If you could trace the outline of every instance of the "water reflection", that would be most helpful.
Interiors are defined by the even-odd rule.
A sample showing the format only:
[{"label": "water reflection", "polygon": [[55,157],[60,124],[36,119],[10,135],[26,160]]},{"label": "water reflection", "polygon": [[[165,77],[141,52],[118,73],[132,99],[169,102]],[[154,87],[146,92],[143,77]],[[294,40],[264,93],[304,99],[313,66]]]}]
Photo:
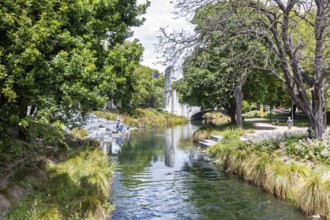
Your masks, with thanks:
[{"label": "water reflection", "polygon": [[207,161],[196,149],[189,140],[197,126],[191,125],[162,130],[144,131],[139,131],[132,133],[130,138],[125,141],[118,153],[119,168],[114,176],[112,189],[113,189],[111,200],[115,203],[116,208],[111,219],[225,219],[261,219],[277,220],[282,219],[303,220],[308,218],[302,215],[300,211],[288,203],[277,199],[258,188],[250,185],[242,180],[228,176],[220,169],[215,168],[212,163]]}]

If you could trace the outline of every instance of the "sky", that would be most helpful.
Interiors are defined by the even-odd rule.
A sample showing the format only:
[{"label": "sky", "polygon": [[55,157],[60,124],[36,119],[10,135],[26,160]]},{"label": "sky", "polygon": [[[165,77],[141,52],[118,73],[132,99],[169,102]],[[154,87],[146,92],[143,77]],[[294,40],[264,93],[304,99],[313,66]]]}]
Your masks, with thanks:
[{"label": "sky", "polygon": [[[168,27],[168,30],[178,30],[184,28],[188,28],[189,24],[184,18],[178,19],[174,19],[175,15],[173,14],[174,8],[170,0],[150,0],[151,4],[147,10],[147,13],[142,16],[142,17],[146,18],[144,25],[140,27],[133,28],[134,33],[133,37],[139,39],[144,47],[144,51],[142,64],[151,68],[156,69],[162,72],[166,69],[166,66],[161,65],[156,62],[158,61],[157,57],[161,57],[161,53],[156,53],[156,49],[154,45],[158,43],[157,36],[160,34],[159,31],[161,27]],[[138,4],[145,3],[145,0],[138,0]]]}]

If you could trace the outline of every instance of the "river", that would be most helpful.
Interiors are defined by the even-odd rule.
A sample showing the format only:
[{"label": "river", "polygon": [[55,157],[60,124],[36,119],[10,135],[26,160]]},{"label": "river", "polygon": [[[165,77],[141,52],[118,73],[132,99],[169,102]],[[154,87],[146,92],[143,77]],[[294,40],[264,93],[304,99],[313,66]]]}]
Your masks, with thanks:
[{"label": "river", "polygon": [[193,133],[199,127],[190,124],[185,126],[164,129],[145,131],[135,131],[123,142],[118,140],[122,145],[116,148],[112,158],[118,162],[118,168],[113,178],[111,201],[115,204],[116,208],[109,220],[142,219],[157,219],[172,220],[176,219],[245,220],[306,220],[311,218],[303,215],[301,211],[290,203],[277,198],[252,185],[247,182],[232,175],[228,175],[220,168],[216,167],[192,144],[190,139]]}]

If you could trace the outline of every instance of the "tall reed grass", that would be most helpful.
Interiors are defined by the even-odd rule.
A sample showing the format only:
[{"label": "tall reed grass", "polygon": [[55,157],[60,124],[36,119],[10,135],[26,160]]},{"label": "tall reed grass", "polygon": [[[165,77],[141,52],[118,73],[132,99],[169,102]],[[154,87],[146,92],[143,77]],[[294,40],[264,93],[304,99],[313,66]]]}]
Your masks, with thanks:
[{"label": "tall reed grass", "polygon": [[272,163],[266,167],[266,177],[264,185],[265,189],[277,196],[284,199],[293,198],[293,190],[297,184],[304,181],[305,178],[309,175],[310,171],[308,167],[303,165],[298,165],[294,163],[287,164],[280,160],[276,160]]},{"label": "tall reed grass", "polygon": [[311,215],[318,214],[322,216],[326,216],[330,217],[330,179],[324,179],[317,175],[313,175],[304,182],[299,188],[297,194],[297,203],[307,215]]},{"label": "tall reed grass", "polygon": [[276,196],[293,201],[308,215],[318,214],[325,217],[330,217],[330,179],[323,178],[320,174],[316,175],[317,172],[322,172],[329,171],[327,166],[318,166],[320,169],[314,169],[302,163],[294,162],[294,159],[288,160],[287,155],[284,159],[280,157],[283,156],[283,147],[279,148],[277,143],[276,146],[271,142],[261,143],[241,143],[238,138],[241,131],[229,130],[222,133],[224,137],[222,142],[207,149],[208,154],[213,157],[223,165],[225,169],[265,189]]}]

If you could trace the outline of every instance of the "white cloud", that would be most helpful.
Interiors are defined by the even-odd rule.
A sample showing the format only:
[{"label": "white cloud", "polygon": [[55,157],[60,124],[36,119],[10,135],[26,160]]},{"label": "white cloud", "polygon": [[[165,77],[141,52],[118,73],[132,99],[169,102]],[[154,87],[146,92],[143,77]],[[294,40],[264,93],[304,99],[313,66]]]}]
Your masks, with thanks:
[{"label": "white cloud", "polygon": [[[133,28],[134,33],[133,37],[139,39],[145,49],[142,64],[161,71],[164,71],[166,67],[161,65],[156,62],[160,61],[156,58],[161,56],[161,54],[157,53],[154,45],[158,43],[157,35],[159,35],[159,31],[161,27],[167,27],[171,30],[172,29],[177,29],[187,28],[191,25],[183,18],[175,19],[174,11],[174,7],[170,2],[170,0],[151,0],[151,6],[147,9],[147,13],[143,16],[146,20],[143,26],[139,27]],[[138,0],[139,5],[140,4],[145,2],[145,0]]]}]

